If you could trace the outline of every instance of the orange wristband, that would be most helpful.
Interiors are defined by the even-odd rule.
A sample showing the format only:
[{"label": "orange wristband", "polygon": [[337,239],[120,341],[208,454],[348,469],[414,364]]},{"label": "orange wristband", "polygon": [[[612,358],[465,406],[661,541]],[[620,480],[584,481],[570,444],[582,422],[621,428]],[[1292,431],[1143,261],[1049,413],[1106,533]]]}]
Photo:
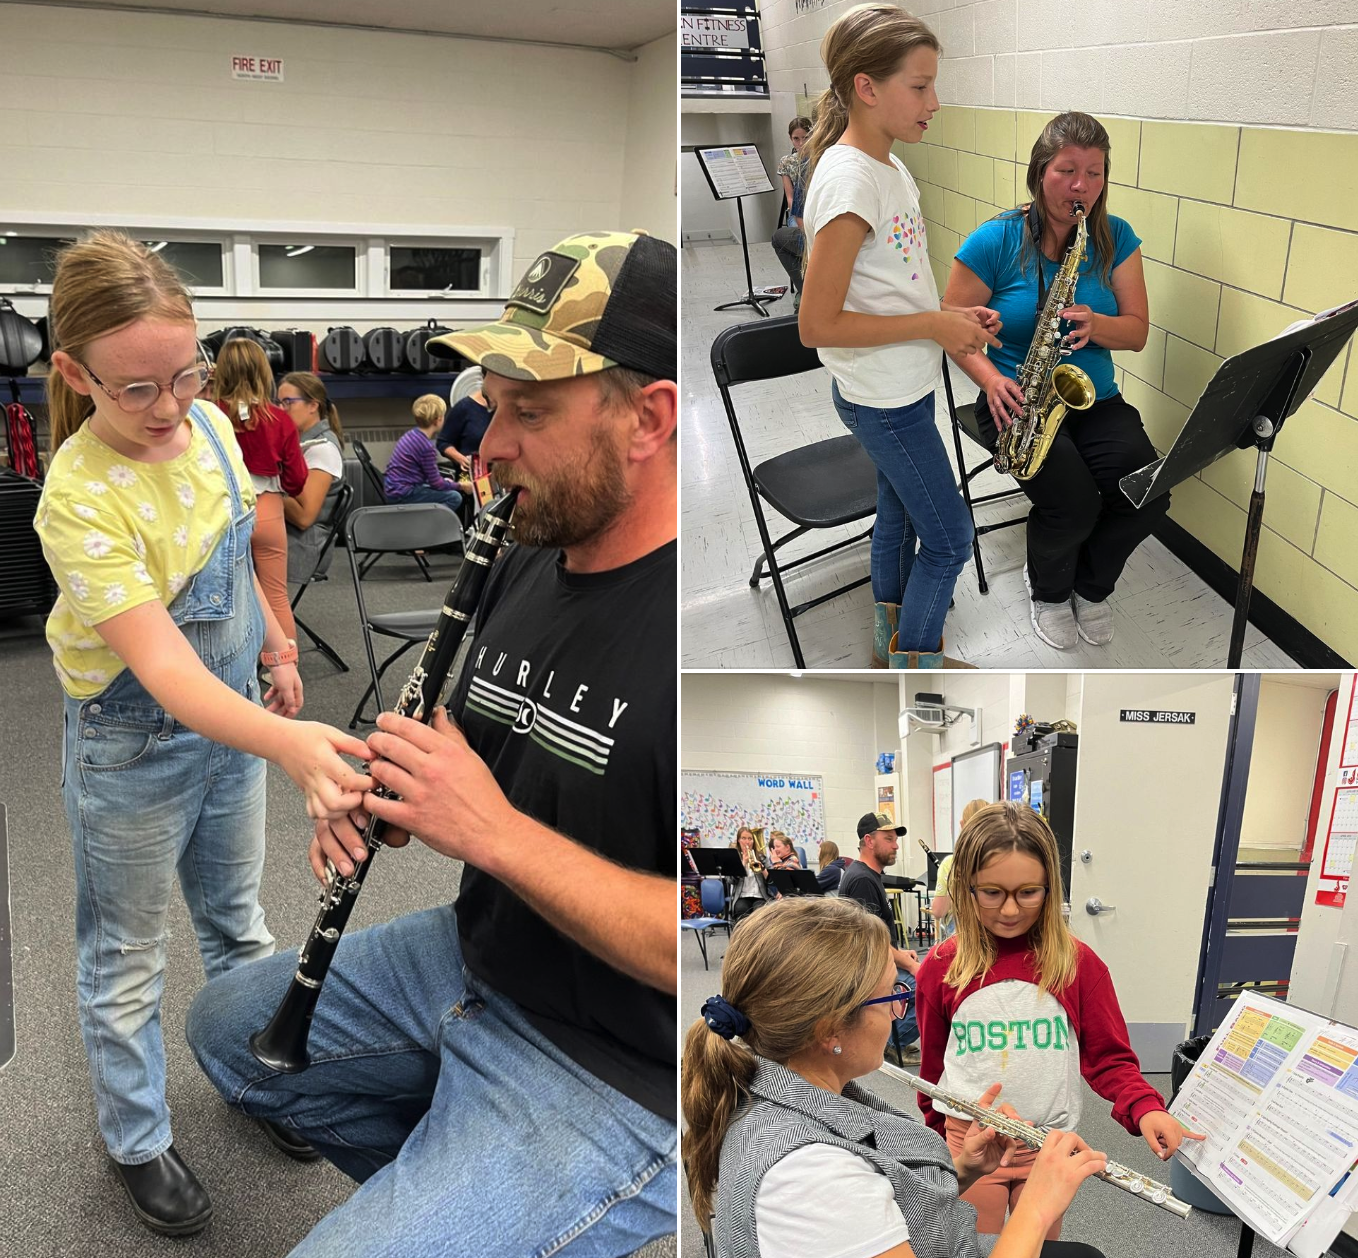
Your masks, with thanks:
[{"label": "orange wristband", "polygon": [[261,651],[260,656],[261,663],[268,667],[296,663],[299,657],[299,653],[295,639],[289,639],[287,647],[281,651]]}]

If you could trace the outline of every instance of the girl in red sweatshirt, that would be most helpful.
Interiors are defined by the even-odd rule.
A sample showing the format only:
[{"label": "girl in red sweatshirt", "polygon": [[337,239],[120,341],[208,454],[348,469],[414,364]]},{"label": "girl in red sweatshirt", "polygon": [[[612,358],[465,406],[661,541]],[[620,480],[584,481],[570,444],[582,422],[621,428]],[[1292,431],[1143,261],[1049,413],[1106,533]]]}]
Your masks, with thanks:
[{"label": "girl in red sweatshirt", "polygon": [[[1141,1134],[1160,1158],[1168,1158],[1185,1138],[1204,1138],[1186,1131],[1167,1113],[1163,1097],[1143,1079],[1107,968],[1092,950],[1072,935],[1062,915],[1063,892],[1056,841],[1043,818],[1025,804],[1001,803],[982,808],[963,826],[954,852],[947,890],[957,924],[956,934],[930,952],[917,975],[917,1014],[921,1036],[921,1076],[958,1097],[975,1100],[993,1083],[1002,1083],[1004,1099],[1030,1124],[1072,1130],[1079,1124],[1082,1076],[1098,1094],[1113,1102],[1112,1116],[1132,1134]],[[980,1232],[997,1233],[1022,1191],[1037,1152],[1022,1149],[1011,1155],[1010,1164],[976,1182],[963,1196],[977,1208]],[[920,1095],[919,1102],[927,1124],[944,1136],[956,1153],[972,1120]],[[1058,1239],[1062,1223],[1058,1218],[1047,1238]]]}]

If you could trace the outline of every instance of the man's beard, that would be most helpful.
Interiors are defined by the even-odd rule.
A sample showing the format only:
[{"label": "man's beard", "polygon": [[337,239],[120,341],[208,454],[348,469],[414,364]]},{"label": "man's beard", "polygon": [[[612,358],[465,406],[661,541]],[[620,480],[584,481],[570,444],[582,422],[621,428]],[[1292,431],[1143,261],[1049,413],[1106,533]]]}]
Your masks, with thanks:
[{"label": "man's beard", "polygon": [[589,453],[583,461],[554,470],[547,479],[532,478],[511,467],[496,475],[501,486],[520,485],[530,491],[530,500],[516,507],[513,522],[514,539],[528,546],[566,548],[593,540],[613,524],[633,500],[626,483],[622,461],[610,440],[607,425],[599,424],[593,431]]}]

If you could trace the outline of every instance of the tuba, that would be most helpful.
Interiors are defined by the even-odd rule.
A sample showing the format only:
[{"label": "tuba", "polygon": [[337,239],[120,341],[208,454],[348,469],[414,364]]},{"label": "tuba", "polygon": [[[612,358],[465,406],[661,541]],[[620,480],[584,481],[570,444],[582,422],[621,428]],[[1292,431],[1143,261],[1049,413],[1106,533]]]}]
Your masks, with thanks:
[{"label": "tuba", "polygon": [[1067,410],[1087,410],[1097,399],[1093,383],[1085,372],[1060,360],[1072,352],[1063,346],[1059,330],[1059,312],[1072,304],[1080,266],[1086,255],[1087,232],[1084,206],[1077,202],[1074,211],[1077,221],[1075,237],[1067,251],[1038,318],[1032,343],[1016,378],[1024,394],[1022,415],[999,436],[993,463],[998,472],[1014,476],[1019,481],[1029,480],[1040,471]]}]

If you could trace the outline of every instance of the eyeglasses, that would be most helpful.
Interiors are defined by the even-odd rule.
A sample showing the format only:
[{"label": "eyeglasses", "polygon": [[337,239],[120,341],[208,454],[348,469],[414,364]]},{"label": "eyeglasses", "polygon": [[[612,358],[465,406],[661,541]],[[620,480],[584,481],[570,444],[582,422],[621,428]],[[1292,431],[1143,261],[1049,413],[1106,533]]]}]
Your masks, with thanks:
[{"label": "eyeglasses", "polygon": [[978,904],[989,909],[1000,909],[1011,895],[1020,908],[1033,908],[1043,903],[1048,890],[1047,886],[1036,886],[1022,887],[1012,893],[1003,888],[986,886],[982,887],[972,886],[970,889]]},{"label": "eyeglasses", "polygon": [[148,410],[157,403],[162,392],[168,391],[179,401],[194,399],[211,378],[211,370],[206,360],[178,373],[168,385],[151,382],[139,382],[130,384],[117,391],[111,389],[84,363],[76,360],[78,364],[98,387],[126,413],[135,414]]},{"label": "eyeglasses", "polygon": [[306,400],[303,396],[290,397],[285,397],[279,396],[277,399],[278,404],[283,407],[288,407],[292,404],[302,402]]},{"label": "eyeglasses", "polygon": [[913,993],[905,984],[897,982],[894,986],[892,995],[870,999],[861,1003],[860,1008],[864,1008],[875,1005],[890,1003],[893,1019],[903,1019],[913,997]]}]

